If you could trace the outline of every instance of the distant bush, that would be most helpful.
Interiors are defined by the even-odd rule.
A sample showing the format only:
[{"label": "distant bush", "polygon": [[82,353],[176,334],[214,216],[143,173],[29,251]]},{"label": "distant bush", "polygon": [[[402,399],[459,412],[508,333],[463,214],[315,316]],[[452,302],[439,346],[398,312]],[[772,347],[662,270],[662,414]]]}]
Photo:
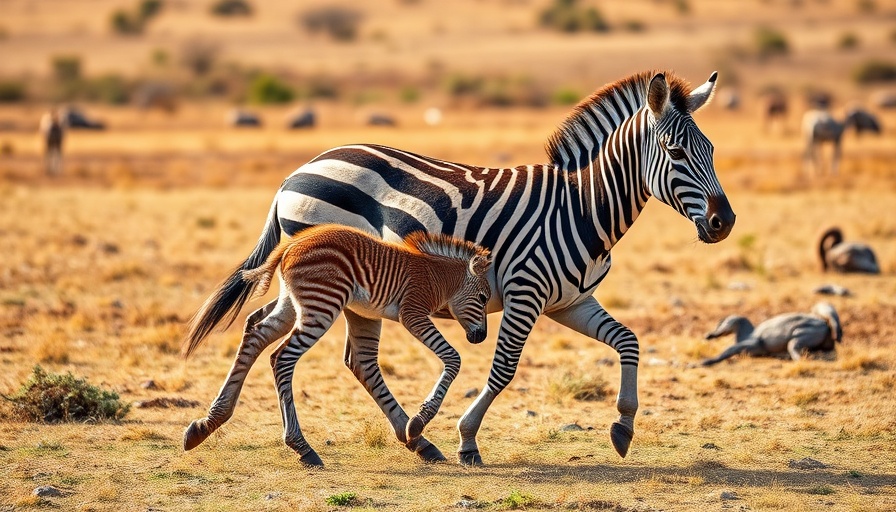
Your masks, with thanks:
[{"label": "distant bush", "polygon": [[845,50],[849,50],[857,48],[859,45],[859,39],[856,34],[851,32],[841,34],[839,38],[837,44],[837,48]]},{"label": "distant bush", "polygon": [[274,104],[287,103],[293,100],[294,96],[293,89],[276,77],[269,74],[260,74],[251,84],[249,90],[249,100],[254,103],[263,104]]},{"label": "distant bush", "polygon": [[580,8],[577,0],[555,0],[539,14],[539,22],[541,26],[563,32],[571,33],[583,31],[602,32],[610,31],[610,27],[600,12],[595,7]]},{"label": "distant bush", "polygon": [[92,101],[97,101],[110,104],[117,105],[125,104],[129,102],[132,91],[132,85],[127,82],[122,76],[115,74],[107,74],[88,81],[84,85],[84,91],[85,99]]},{"label": "distant bush", "polygon": [[553,103],[566,106],[577,104],[582,98],[581,94],[575,89],[563,87],[553,92],[551,99]]},{"label": "distant bush", "polygon": [[407,86],[402,88],[399,92],[399,96],[400,100],[404,103],[414,103],[419,101],[421,95],[419,89],[415,87],[411,86]]},{"label": "distant bush", "polygon": [[163,0],[142,0],[134,11],[121,9],[114,11],[110,17],[110,25],[114,33],[122,35],[137,35],[142,34],[147,24],[160,13],[163,7]]},{"label": "distant bush", "polygon": [[218,56],[219,50],[218,46],[214,43],[199,39],[193,39],[187,41],[182,45],[180,55],[180,63],[197,76],[201,76],[205,75],[213,68]]},{"label": "distant bush", "polygon": [[26,85],[22,82],[10,80],[0,81],[0,103],[12,103],[22,101],[26,98]]},{"label": "distant bush", "polygon": [[477,77],[456,73],[447,77],[445,81],[445,88],[450,96],[458,97],[477,93],[482,89],[484,82],[483,77]]},{"label": "distant bush", "polygon": [[871,13],[877,10],[877,6],[875,0],[857,0],[856,5],[858,10],[863,13]]},{"label": "distant bush", "polygon": [[755,32],[754,37],[757,53],[760,58],[766,58],[776,56],[785,55],[789,53],[789,44],[785,35],[781,32],[769,27],[760,27]]},{"label": "distant bush", "polygon": [[213,3],[210,9],[212,15],[224,17],[249,16],[253,15],[253,9],[250,3],[245,0],[218,0]]},{"label": "distant bush", "polygon": [[72,55],[61,55],[59,56],[54,56],[51,61],[51,65],[54,79],[60,82],[69,82],[81,79],[81,57]]},{"label": "distant bush", "polygon": [[688,0],[674,0],[674,5],[677,11],[681,15],[686,15],[690,14],[691,10],[690,4]]},{"label": "distant bush", "polygon": [[623,27],[626,31],[638,33],[646,31],[646,26],[644,22],[637,20],[632,19],[624,22]]},{"label": "distant bush", "polygon": [[865,84],[879,82],[889,82],[896,81],[896,63],[888,61],[876,60],[872,59],[861,64],[854,70],[853,75],[854,80],[861,84]]},{"label": "distant bush", "polygon": [[15,394],[6,398],[12,409],[12,416],[20,420],[51,423],[109,419],[117,420],[124,417],[129,409],[129,405],[120,401],[117,394],[89,384],[85,379],[76,378],[70,373],[65,375],[48,373],[39,366],[35,366],[31,375]]},{"label": "distant bush", "polygon": [[351,41],[357,38],[359,26],[363,18],[361,12],[348,8],[336,6],[325,6],[305,11],[299,15],[299,22],[305,29],[312,33],[324,32],[337,41]]},{"label": "distant bush", "polygon": [[304,89],[304,96],[310,99],[334,99],[340,97],[340,90],[339,83],[335,80],[327,76],[319,75],[308,79]]}]

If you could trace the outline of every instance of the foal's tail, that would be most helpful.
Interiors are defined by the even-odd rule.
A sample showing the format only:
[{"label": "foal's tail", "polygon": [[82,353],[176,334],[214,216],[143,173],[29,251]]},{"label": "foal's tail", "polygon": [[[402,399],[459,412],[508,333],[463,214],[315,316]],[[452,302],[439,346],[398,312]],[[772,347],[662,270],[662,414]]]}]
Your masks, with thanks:
[{"label": "foal's tail", "polygon": [[225,329],[233,323],[243,305],[252,295],[257,283],[246,280],[243,276],[243,270],[251,270],[261,266],[279,243],[281,236],[281,227],[277,214],[277,201],[275,197],[261,235],[253,251],[208,298],[191,320],[188,333],[183,343],[182,351],[185,357],[189,357],[214,328],[222,322]]},{"label": "foal's tail", "polygon": [[260,267],[253,269],[241,270],[243,280],[249,283],[251,287],[255,288],[254,296],[259,297],[267,293],[276,270],[283,258],[284,254],[291,244],[285,242],[276,248],[276,249]]}]

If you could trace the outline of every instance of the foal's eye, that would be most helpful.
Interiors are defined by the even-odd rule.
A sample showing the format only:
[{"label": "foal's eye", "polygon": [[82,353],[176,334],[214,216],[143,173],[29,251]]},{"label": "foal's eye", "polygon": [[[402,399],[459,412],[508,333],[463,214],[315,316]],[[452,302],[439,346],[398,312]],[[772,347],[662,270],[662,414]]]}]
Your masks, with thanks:
[{"label": "foal's eye", "polygon": [[681,160],[685,158],[686,154],[684,150],[680,147],[676,146],[671,146],[667,148],[669,153],[670,157],[675,160]]},{"label": "foal's eye", "polygon": [[481,303],[482,301],[483,303],[487,302],[489,298],[489,294],[485,293],[481,293],[479,298]]}]

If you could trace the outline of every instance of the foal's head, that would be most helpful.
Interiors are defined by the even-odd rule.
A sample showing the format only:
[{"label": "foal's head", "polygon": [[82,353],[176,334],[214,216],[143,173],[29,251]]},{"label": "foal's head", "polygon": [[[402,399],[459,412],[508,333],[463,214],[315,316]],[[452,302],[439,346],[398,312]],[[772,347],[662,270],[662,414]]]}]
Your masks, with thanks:
[{"label": "foal's head", "polygon": [[444,235],[433,235],[417,232],[406,237],[405,242],[423,252],[431,255],[443,257],[444,269],[439,269],[439,274],[445,277],[444,283],[461,283],[455,289],[449,290],[448,309],[451,314],[464,328],[468,341],[472,343],[480,343],[485,339],[487,332],[486,320],[487,312],[486,307],[490,297],[491,291],[487,276],[491,265],[491,258],[489,250],[467,241]]}]

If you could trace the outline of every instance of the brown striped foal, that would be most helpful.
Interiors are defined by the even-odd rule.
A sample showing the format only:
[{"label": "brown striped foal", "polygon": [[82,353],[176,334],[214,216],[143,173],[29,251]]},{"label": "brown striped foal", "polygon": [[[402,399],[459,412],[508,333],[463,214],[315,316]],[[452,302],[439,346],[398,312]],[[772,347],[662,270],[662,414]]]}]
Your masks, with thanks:
[{"label": "brown striped foal", "polygon": [[[243,272],[243,278],[257,286],[259,295],[266,293],[276,269],[280,270],[281,294],[276,306],[260,321],[249,320],[240,350],[229,375],[207,417],[194,421],[185,432],[184,447],[188,450],[198,445],[231,416],[246,374],[260,351],[279,337],[269,335],[281,331],[283,324],[293,324],[292,334],[280,344],[271,357],[283,420],[285,443],[299,454],[303,463],[310,466],[323,466],[322,461],[305,439],[300,429],[293,400],[292,381],[296,362],[330,327],[341,312],[370,319],[388,319],[398,321],[438,356],[444,365],[443,372],[416,415],[409,419],[384,383],[377,361],[378,337],[349,337],[356,346],[346,346],[345,362],[388,417],[396,437],[425,460],[439,460],[434,445],[421,442],[423,429],[436,414],[449,387],[460,369],[460,357],[434,326],[429,316],[446,309],[464,328],[468,341],[479,344],[486,336],[486,304],[490,296],[490,289],[486,276],[490,263],[489,251],[474,244],[447,236],[417,232],[405,238],[403,244],[385,242],[357,229],[332,225],[320,225],[304,230],[278,247],[261,267]],[[254,348],[247,358],[244,349],[248,344]]]}]

